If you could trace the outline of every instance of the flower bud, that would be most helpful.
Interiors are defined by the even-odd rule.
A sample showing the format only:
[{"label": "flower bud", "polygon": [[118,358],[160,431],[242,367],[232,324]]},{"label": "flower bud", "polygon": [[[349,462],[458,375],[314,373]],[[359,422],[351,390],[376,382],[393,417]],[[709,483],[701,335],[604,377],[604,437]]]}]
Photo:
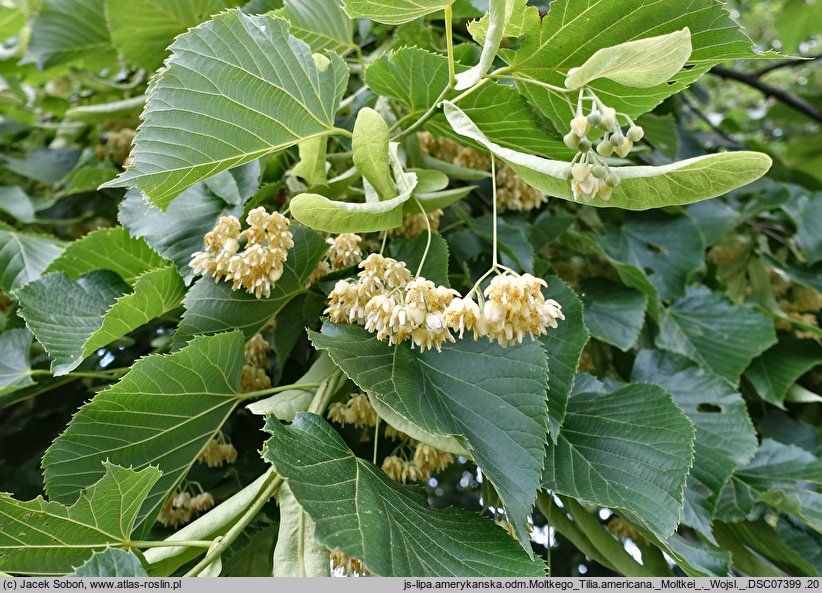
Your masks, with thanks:
[{"label": "flower bud", "polygon": [[577,148],[579,152],[586,153],[590,150],[592,146],[591,141],[584,137],[579,140]]},{"label": "flower bud", "polygon": [[602,113],[598,111],[592,111],[587,117],[588,121],[591,126],[598,126],[602,120]]},{"label": "flower bud", "polygon": [[613,187],[609,185],[605,184],[599,184],[596,196],[605,201],[609,200],[613,192]]},{"label": "flower bud", "polygon": [[620,184],[621,180],[618,174],[612,172],[608,174],[605,178],[605,184],[611,187],[615,188]]},{"label": "flower bud", "polygon": [[622,144],[614,149],[615,153],[622,158],[626,157],[630,151],[633,145],[632,141],[630,139],[626,138]]},{"label": "flower bud", "polygon": [[644,136],[644,131],[642,127],[638,126],[631,126],[627,133],[627,138],[633,142],[637,142],[641,140]]},{"label": "flower bud", "polygon": [[572,178],[581,181],[588,177],[590,173],[590,168],[587,164],[581,163],[577,163],[572,166],[571,170]]},{"label": "flower bud", "polygon": [[614,148],[621,146],[625,141],[625,136],[619,131],[615,131],[610,137],[609,141]]},{"label": "flower bud", "polygon": [[609,157],[613,152],[613,147],[610,142],[606,140],[601,140],[598,144],[596,148],[596,152],[601,156],[605,157]]},{"label": "flower bud", "polygon": [[611,131],[616,125],[616,113],[615,109],[606,107],[602,113],[601,122],[600,120],[599,127],[606,131]]},{"label": "flower bud", "polygon": [[570,132],[564,136],[563,139],[564,142],[567,147],[573,149],[577,148],[580,141],[580,137],[573,132]]},{"label": "flower bud", "polygon": [[592,166],[591,170],[592,174],[598,179],[603,179],[607,174],[606,167],[600,164]]},{"label": "flower bud", "polygon": [[590,130],[590,124],[586,116],[578,115],[571,122],[570,126],[573,133],[580,137],[585,137]]}]

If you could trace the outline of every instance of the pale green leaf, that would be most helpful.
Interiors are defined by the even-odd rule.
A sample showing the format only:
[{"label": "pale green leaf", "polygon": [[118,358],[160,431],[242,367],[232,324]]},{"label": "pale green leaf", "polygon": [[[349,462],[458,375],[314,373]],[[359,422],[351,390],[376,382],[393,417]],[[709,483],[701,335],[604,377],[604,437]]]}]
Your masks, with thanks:
[{"label": "pale green leaf", "polygon": [[[605,104],[632,117],[650,111],[666,98],[683,90],[718,63],[734,59],[748,59],[757,57],[750,40],[733,20],[721,2],[714,0],[695,2],[668,2],[660,4],[652,0],[627,0],[620,2],[605,0],[591,0],[583,6],[574,5],[574,0],[554,0],[544,18],[536,7],[523,8],[520,42],[515,50],[500,51],[500,55],[512,68],[515,74],[556,86],[562,87],[569,69],[581,66],[600,49],[689,29],[692,51],[684,69],[678,69],[671,79],[641,90],[603,78],[593,81],[590,86]],[[549,117],[558,129],[565,130],[574,114],[563,93],[558,93],[536,85],[518,82],[517,86],[537,109]],[[639,67],[653,64],[660,56],[646,54]]]},{"label": "pale green leaf", "polygon": [[343,9],[340,0],[283,0],[284,7],[274,13],[287,19],[291,24],[291,34],[307,43],[314,52],[330,51],[343,54],[351,50],[355,47],[353,40],[353,23]]},{"label": "pale green leaf", "polygon": [[56,185],[68,175],[77,166],[82,151],[78,148],[67,147],[54,149],[41,147],[30,151],[23,158],[5,157],[3,161],[4,168],[30,179],[39,181],[50,186]]},{"label": "pale green leaf", "polygon": [[678,524],[683,501],[683,490],[693,454],[694,426],[672,400],[670,394],[656,385],[634,383],[611,394],[588,393],[575,395],[570,399],[566,416],[556,444],[549,444],[543,481],[545,487],[563,494],[604,506],[628,510],[656,535],[663,539],[674,531]]},{"label": "pale green leaf", "polygon": [[[414,196],[415,200],[414,204],[410,201],[405,204],[405,212],[413,211],[417,203],[428,213],[445,208],[464,198],[478,187],[474,186],[463,186],[434,192],[426,193],[419,193]],[[420,210],[417,206],[416,211]]]},{"label": "pale green leaf", "polygon": [[29,357],[32,340],[32,335],[27,329],[13,329],[0,334],[0,394],[4,394],[33,384],[30,374],[31,367]]},{"label": "pale green leaf", "polygon": [[[656,167],[650,166],[629,166],[617,168],[621,181],[608,202],[596,197],[586,204],[601,207],[616,207],[631,210],[643,210],[675,205],[682,205],[721,195],[756,180],[767,172],[772,160],[764,153],[740,151],[706,155]],[[574,201],[570,179],[571,162],[550,160],[506,148],[490,140],[464,111],[445,100],[444,111],[449,123],[456,132],[479,143],[503,160],[524,180],[534,187],[552,196]]]},{"label": "pale green leaf", "polygon": [[327,137],[317,137],[301,142],[298,146],[300,160],[292,170],[293,175],[301,178],[310,186],[321,185],[327,183],[326,164],[327,142]]},{"label": "pale green leaf", "polygon": [[352,156],[354,164],[360,172],[372,185],[383,201],[397,196],[397,188],[391,175],[391,170],[389,164],[389,133],[387,125],[383,118],[373,109],[365,107],[358,112],[353,132],[352,149]]},{"label": "pale green leaf", "polygon": [[488,21],[484,31],[484,39],[483,46],[478,64],[468,70],[457,75],[456,79],[455,90],[459,91],[467,89],[475,85],[485,74],[493,62],[505,33],[507,24],[511,17],[514,6],[514,0],[490,0]]},{"label": "pale green leaf", "polygon": [[139,559],[134,553],[116,548],[107,548],[102,551],[95,551],[92,556],[81,566],[77,568],[71,576],[80,577],[144,577],[148,576]]},{"label": "pale green leaf", "polygon": [[95,478],[88,481],[83,492],[76,491],[70,499],[70,507],[53,500],[46,502],[41,496],[29,502],[15,501],[9,493],[0,495],[0,571],[30,575],[58,575],[68,573],[85,563],[96,551],[101,551],[112,545],[126,545],[129,541],[140,508],[149,492],[159,479],[161,472],[155,467],[145,467],[140,472],[97,460],[94,470]]},{"label": "pale green leaf", "polygon": [[20,233],[0,227],[0,288],[9,294],[29,282],[40,277],[52,261],[60,255],[62,249],[54,239],[43,236],[31,235]]},{"label": "pale green leaf", "polygon": [[258,159],[241,166],[221,172],[207,179],[202,182],[209,191],[231,205],[243,205],[260,189],[261,169],[260,160]]},{"label": "pale green leaf", "polygon": [[745,376],[753,386],[759,396],[764,400],[779,407],[784,407],[783,403],[789,389],[794,382],[811,369],[822,363],[822,347],[815,340],[800,340],[784,333],[780,338],[779,342],[753,361],[745,372]]},{"label": "pale green leaf", "polygon": [[646,272],[650,281],[656,288],[661,299],[668,300],[684,296],[686,286],[692,274],[704,264],[704,244],[699,229],[692,219],[684,215],[672,215],[656,211],[629,214],[625,216],[621,227],[608,226],[606,233],[597,238],[609,259],[631,265]]},{"label": "pale green leaf", "polygon": [[97,59],[111,50],[111,41],[104,14],[104,0],[45,0],[32,25],[31,37],[21,63],[34,63],[40,69],[81,59]]},{"label": "pale green leaf", "polygon": [[362,389],[369,392],[397,414],[435,436],[453,436],[467,449],[483,472],[495,485],[504,503],[510,522],[515,528],[523,545],[527,541],[524,526],[535,499],[545,454],[544,441],[547,430],[546,389],[546,358],[540,342],[528,342],[504,349],[495,343],[465,339],[442,346],[442,352],[430,351],[420,353],[405,343],[391,347],[360,327],[325,323],[321,334],[309,333],[315,348],[328,351],[333,361]]},{"label": "pale green leaf", "polygon": [[692,49],[690,30],[686,27],[681,30],[667,34],[630,41],[611,47],[599,49],[580,66],[569,71],[564,82],[566,89],[576,90],[599,78],[605,78],[626,86],[638,88],[648,88],[662,84],[670,79],[684,66],[691,54]]},{"label": "pale green leaf", "polygon": [[583,305],[573,290],[558,277],[553,276],[547,279],[548,287],[542,290],[545,297],[555,300],[561,305],[565,320],[559,320],[557,329],[552,329],[548,335],[540,338],[547,356],[549,376],[547,395],[550,437],[555,443],[566,414],[567,406],[575,378],[576,371],[582,351],[589,338],[589,334],[583,322]]},{"label": "pale green leaf", "polygon": [[171,48],[172,58],[151,85],[148,100],[132,154],[134,162],[120,177],[102,187],[135,187],[143,191],[151,203],[163,209],[184,190],[200,180],[310,138],[330,134],[334,126],[334,116],[347,81],[347,70],[341,58],[332,52],[326,69],[318,68],[306,43],[288,35],[288,21],[268,15],[252,16],[233,10],[222,13],[177,38]]},{"label": "pale green leaf", "polygon": [[211,277],[201,278],[189,291],[184,300],[186,311],[174,337],[174,344],[177,348],[196,335],[217,333],[238,329],[242,330],[246,338],[250,338],[287,304],[291,299],[305,291],[305,284],[329,246],[323,237],[304,227],[291,225],[294,246],[288,253],[283,274],[272,288],[269,298],[258,298],[242,290],[232,291],[230,282],[215,283]]},{"label": "pale green leaf", "polygon": [[382,0],[378,3],[371,0],[343,0],[345,10],[351,18],[367,18],[384,24],[397,25],[408,22],[420,17],[439,11],[452,4],[455,0]]},{"label": "pale green leaf", "polygon": [[146,202],[141,192],[134,190],[129,191],[120,205],[119,220],[129,231],[132,236],[144,238],[154,251],[173,262],[186,283],[190,284],[195,275],[189,264],[193,253],[203,249],[203,236],[213,229],[221,216],[233,215],[238,217],[242,216],[242,205],[232,206],[208,190],[204,183],[198,183],[181,194],[164,212]]},{"label": "pale green leaf", "polygon": [[694,463],[686,485],[682,522],[697,529],[708,539],[713,541],[711,525],[722,488],[737,467],[748,462],[756,452],[758,445],[756,434],[742,396],[717,377],[681,356],[657,351],[642,350],[635,360],[631,380],[656,383],[669,391],[677,404],[693,422],[696,428]]},{"label": "pale green leaf", "polygon": [[402,486],[393,481],[380,469],[354,455],[331,426],[319,416],[305,413],[298,415],[289,427],[270,419],[265,428],[275,436],[266,443],[264,455],[288,481],[295,497],[314,521],[317,540],[328,548],[338,548],[363,562],[370,571],[379,576],[544,576],[544,565],[540,559],[532,560],[506,532],[478,514],[454,508],[437,510],[429,508],[423,491],[415,486]]},{"label": "pale green leaf", "polygon": [[31,223],[34,219],[35,214],[33,205],[28,195],[18,186],[2,186],[0,189],[0,210],[6,212],[21,222],[27,223]]},{"label": "pale green leaf", "polygon": [[329,576],[330,566],[329,551],[316,541],[314,521],[304,510],[292,493],[288,481],[279,488],[278,497],[281,518],[273,559],[273,577],[318,577]]},{"label": "pale green leaf", "polygon": [[736,386],[742,373],[752,359],[766,350],[777,341],[772,322],[749,305],[735,305],[722,295],[715,293],[704,287],[693,287],[688,289],[686,296],[676,302],[662,313],[659,332],[655,344],[660,348],[684,355],[702,365],[730,383]]},{"label": "pale green leaf", "polygon": [[819,32],[818,24],[822,19],[822,5],[818,1],[798,0],[789,0],[779,5],[779,9],[776,13],[773,23],[781,43],[782,50],[786,52],[797,52],[800,48],[800,44],[804,41],[813,39]]},{"label": "pale green leaf", "polygon": [[167,54],[167,48],[178,35],[208,19],[210,15],[217,13],[234,3],[226,0],[176,0],[172,2],[165,2],[161,0],[131,0],[125,3],[119,0],[105,0],[105,15],[115,48],[132,64],[152,72],[161,66]]},{"label": "pale green leaf", "polygon": [[403,205],[411,196],[410,190],[388,200],[362,203],[335,201],[317,194],[305,193],[294,196],[290,203],[290,211],[292,216],[301,223],[311,228],[331,233],[362,233],[386,230],[398,227],[402,224]]},{"label": "pale green leaf", "polygon": [[8,7],[5,4],[0,10],[0,40],[5,40],[10,37],[17,34],[26,23],[26,14],[21,8],[16,6]]},{"label": "pale green leaf", "polygon": [[94,352],[157,317],[179,306],[185,294],[183,281],[171,266],[149,271],[137,278],[132,291],[116,276],[107,271],[91,271],[73,281],[61,272],[52,273],[25,286],[19,293],[22,316],[38,340],[53,358],[52,369],[55,376],[67,374]]},{"label": "pale green leaf", "polygon": [[243,363],[243,336],[237,331],[196,338],[185,348],[170,355],[153,355],[139,359],[118,383],[99,393],[76,413],[65,430],[46,451],[42,464],[46,491],[52,501],[68,502],[102,474],[101,460],[136,468],[155,465],[164,473],[139,509],[138,522],[152,521],[172,490],[189,469],[201,451],[217,432],[239,402],[240,380]]},{"label": "pale green leaf", "polygon": [[150,270],[166,265],[169,263],[151,249],[144,239],[131,237],[124,227],[97,229],[81,238],[68,244],[63,253],[49,265],[46,272],[61,271],[74,280],[92,270],[104,269],[117,273],[128,285],[133,285],[139,276]]},{"label": "pale green leaf", "polygon": [[[570,158],[575,153],[568,149],[552,129],[541,120],[523,97],[512,88],[504,85],[486,85],[463,99],[459,105],[489,138],[503,146],[558,158]],[[410,116],[420,116],[433,106],[449,82],[447,57],[415,47],[406,47],[377,59],[366,69],[366,81],[369,87],[378,94],[397,99],[410,112]],[[465,144],[465,139],[454,133],[442,115],[437,115],[426,123],[425,128],[436,135],[446,135]],[[475,179],[488,175],[483,172],[475,173]],[[457,64],[457,71],[461,72],[465,67]],[[455,98],[459,93],[455,91],[448,97]]]},{"label": "pale green leaf", "polygon": [[[251,403],[246,406],[249,411],[254,414],[264,416],[271,414],[277,419],[292,422],[297,413],[307,411],[317,389],[312,387],[305,389],[290,389]],[[329,376],[336,367],[327,354],[323,352],[314,362],[306,373],[293,383],[298,384],[307,384],[320,383]]]},{"label": "pale green leaf", "polygon": [[635,343],[644,324],[647,296],[636,290],[602,278],[595,278],[582,282],[582,298],[585,305],[584,318],[585,325],[594,337],[627,352]]}]

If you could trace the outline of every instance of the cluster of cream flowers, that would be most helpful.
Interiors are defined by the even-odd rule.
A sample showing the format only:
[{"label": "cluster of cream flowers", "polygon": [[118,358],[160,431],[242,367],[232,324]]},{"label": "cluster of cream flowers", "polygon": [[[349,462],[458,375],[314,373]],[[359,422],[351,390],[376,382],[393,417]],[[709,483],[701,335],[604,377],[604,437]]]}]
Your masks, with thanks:
[{"label": "cluster of cream flowers", "polygon": [[249,228],[241,232],[240,220],[233,216],[221,217],[214,229],[204,236],[205,250],[193,254],[189,265],[197,273],[213,276],[216,282],[222,279],[233,282],[232,290],[243,288],[258,298],[270,295],[271,286],[281,277],[288,250],[294,245],[292,235],[288,228],[290,221],[279,213],[268,213],[261,206],[250,211],[246,219]]},{"label": "cluster of cream flowers", "polygon": [[402,483],[427,480],[433,473],[444,469],[453,462],[453,455],[417,441],[414,451],[413,459],[405,459],[396,455],[387,456],[382,463],[381,469],[392,479]]},{"label": "cluster of cream flowers", "polygon": [[158,516],[158,520],[163,526],[175,528],[188,523],[192,518],[194,514],[208,510],[214,506],[215,502],[213,496],[207,492],[203,492],[193,496],[188,492],[184,490],[180,491],[178,490],[171,495],[166,501]]},{"label": "cluster of cream flowers", "polygon": [[326,241],[329,246],[323,258],[317,265],[306,282],[306,286],[310,286],[318,280],[333,272],[355,265],[362,261],[362,236],[350,233],[346,233],[327,238]]},{"label": "cluster of cream flowers", "polygon": [[206,464],[210,467],[219,467],[226,463],[233,463],[237,460],[238,453],[236,449],[231,443],[225,442],[222,436],[212,439],[200,453],[196,460]]},{"label": "cluster of cream flowers", "polygon": [[533,337],[546,334],[548,327],[557,328],[557,319],[564,319],[560,304],[543,296],[541,290],[547,283],[529,274],[519,275],[507,273],[494,277],[482,294],[477,291],[477,302],[469,295],[463,297],[455,290],[437,285],[422,277],[413,278],[402,262],[373,253],[359,265],[362,269],[357,281],[339,280],[329,297],[329,304],[325,312],[334,323],[359,323],[381,340],[393,345],[409,340],[422,351],[435,348],[439,351],[445,342],[455,342],[454,331],[462,339],[466,330],[474,333],[474,339],[485,337],[504,346],[521,343],[526,334]]},{"label": "cluster of cream flowers", "polygon": [[338,402],[334,403],[328,408],[327,417],[332,421],[342,425],[351,424],[358,428],[375,427],[379,421],[379,417],[369,401],[367,395],[360,393],[356,393],[351,395],[346,403]]}]

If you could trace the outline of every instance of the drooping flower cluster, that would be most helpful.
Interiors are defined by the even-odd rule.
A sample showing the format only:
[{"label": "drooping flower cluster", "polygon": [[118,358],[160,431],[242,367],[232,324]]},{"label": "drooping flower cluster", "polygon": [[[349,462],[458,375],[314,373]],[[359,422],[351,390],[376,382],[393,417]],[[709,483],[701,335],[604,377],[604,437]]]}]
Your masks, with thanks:
[{"label": "drooping flower cluster", "polygon": [[206,511],[212,508],[215,503],[213,496],[207,492],[202,492],[193,496],[188,492],[184,490],[178,490],[171,495],[166,501],[158,516],[157,520],[164,526],[175,528],[187,524],[192,518],[194,514]]},{"label": "drooping flower cluster", "polygon": [[212,468],[221,466],[225,463],[233,463],[237,460],[238,453],[236,449],[231,443],[226,442],[221,434],[219,437],[212,439],[200,453],[197,458],[198,462],[205,463]]},{"label": "drooping flower cluster", "polygon": [[493,278],[483,294],[477,294],[480,304],[468,295],[465,299],[455,290],[437,285],[422,277],[413,278],[402,262],[373,253],[359,265],[362,269],[356,282],[340,280],[329,297],[329,304],[325,312],[334,323],[359,323],[381,340],[393,345],[409,340],[422,351],[434,348],[439,351],[446,342],[455,342],[454,331],[462,339],[466,331],[473,332],[474,338],[485,337],[504,346],[521,343],[526,334],[534,337],[546,334],[548,327],[557,328],[557,319],[564,319],[560,304],[542,295],[541,288],[546,286],[546,282],[529,274],[521,275],[506,273]]},{"label": "drooping flower cluster", "polygon": [[439,229],[441,216],[445,213],[440,208],[424,215],[420,212],[416,213],[407,213],[403,214],[403,221],[401,226],[387,232],[390,238],[399,237],[414,238],[426,231],[429,224],[432,231]]},{"label": "drooping flower cluster", "polygon": [[399,455],[390,455],[385,458],[381,467],[386,474],[394,480],[403,483],[428,480],[434,472],[441,471],[453,462],[453,455],[407,437],[406,442],[407,447],[413,447],[413,457],[406,459]]},{"label": "drooping flower cluster", "polygon": [[362,236],[350,233],[347,233],[325,239],[329,246],[323,259],[319,262],[306,282],[306,286],[310,286],[315,282],[331,273],[357,264],[362,261]]},{"label": "drooping flower cluster", "polygon": [[258,332],[246,342],[244,349],[244,364],[241,375],[241,390],[245,393],[262,390],[271,387],[271,379],[268,373],[269,368],[268,355],[271,349],[270,343]]},{"label": "drooping flower cluster", "polygon": [[292,235],[288,228],[290,221],[279,213],[268,213],[261,207],[250,211],[246,219],[249,228],[241,232],[239,219],[232,216],[221,217],[214,229],[204,236],[204,251],[193,253],[190,267],[197,273],[213,276],[217,282],[222,279],[233,282],[232,290],[242,288],[259,298],[263,296],[268,297],[272,286],[282,275],[288,251],[294,245]]},{"label": "drooping flower cluster", "polygon": [[342,425],[351,424],[358,428],[373,427],[377,425],[379,417],[369,401],[367,395],[360,393],[353,393],[346,403],[336,402],[329,407],[327,414],[328,418],[334,422]]},{"label": "drooping flower cluster", "polygon": [[347,576],[371,576],[372,574],[361,561],[350,556],[338,548],[336,548],[330,551],[330,558],[333,568],[340,571]]}]

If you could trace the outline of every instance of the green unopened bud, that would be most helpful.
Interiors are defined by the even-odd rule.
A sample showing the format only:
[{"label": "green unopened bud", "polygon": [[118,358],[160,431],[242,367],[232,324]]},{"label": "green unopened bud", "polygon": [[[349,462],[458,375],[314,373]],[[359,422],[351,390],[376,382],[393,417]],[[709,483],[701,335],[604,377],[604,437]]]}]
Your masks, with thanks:
[{"label": "green unopened bud", "polygon": [[578,147],[581,138],[572,132],[570,132],[564,136],[563,140],[565,144],[568,148],[574,149]]},{"label": "green unopened bud", "polygon": [[638,126],[633,126],[629,128],[627,134],[627,138],[633,142],[637,142],[641,140],[644,136],[644,131],[642,127]]},{"label": "green unopened bud", "polygon": [[603,157],[609,157],[613,152],[614,147],[607,140],[603,140],[597,144],[596,150],[597,154]]},{"label": "green unopened bud", "polygon": [[600,164],[597,164],[592,167],[591,171],[594,176],[599,179],[603,179],[607,175],[607,171],[606,167]]},{"label": "green unopened bud", "polygon": [[626,138],[622,144],[614,149],[615,153],[622,158],[626,157],[630,151],[633,145],[632,141],[630,139]]},{"label": "green unopened bud", "polygon": [[586,137],[582,137],[579,141],[577,148],[581,153],[586,153],[592,148],[592,143]]},{"label": "green unopened bud", "polygon": [[602,113],[598,111],[592,111],[587,117],[588,122],[592,126],[598,126],[602,119]]},{"label": "green unopened bud", "polygon": [[590,124],[587,118],[581,115],[573,118],[570,124],[571,130],[573,133],[580,137],[585,137],[590,130]]},{"label": "green unopened bud", "polygon": [[619,131],[611,135],[609,140],[612,146],[616,148],[622,145],[625,141],[625,136]]},{"label": "green unopened bud", "polygon": [[599,124],[599,127],[607,132],[612,130],[616,125],[616,113],[615,109],[611,108],[605,108],[602,113],[601,120]]},{"label": "green unopened bud", "polygon": [[620,184],[621,180],[618,174],[612,172],[608,174],[605,178],[605,184],[613,188],[617,187]]}]

